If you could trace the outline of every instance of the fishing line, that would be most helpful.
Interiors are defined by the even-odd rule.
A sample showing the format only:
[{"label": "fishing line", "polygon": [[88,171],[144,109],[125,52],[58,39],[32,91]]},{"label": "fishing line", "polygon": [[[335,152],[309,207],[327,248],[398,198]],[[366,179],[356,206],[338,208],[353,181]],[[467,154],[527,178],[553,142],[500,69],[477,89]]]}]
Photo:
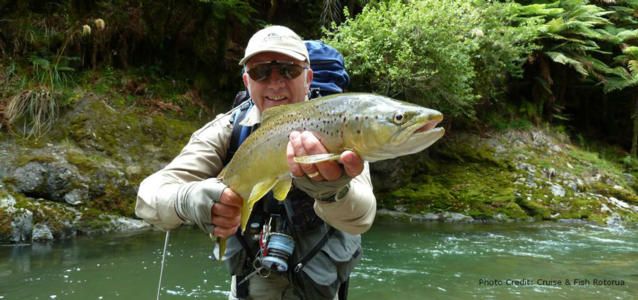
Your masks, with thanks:
[{"label": "fishing line", "polygon": [[165,239],[164,244],[161,263],[159,280],[157,292],[157,298],[155,299],[159,300],[160,299],[160,295],[162,283],[163,274],[167,249],[169,239],[169,235],[170,231],[166,231]]}]

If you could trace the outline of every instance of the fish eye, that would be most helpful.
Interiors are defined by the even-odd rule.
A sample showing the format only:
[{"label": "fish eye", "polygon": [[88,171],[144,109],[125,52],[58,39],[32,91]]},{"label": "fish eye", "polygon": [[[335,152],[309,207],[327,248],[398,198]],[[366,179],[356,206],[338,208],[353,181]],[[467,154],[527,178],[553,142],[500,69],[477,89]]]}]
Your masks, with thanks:
[{"label": "fish eye", "polygon": [[397,114],[396,112],[393,119],[394,123],[398,124],[402,124],[404,123],[406,119],[403,113],[402,112],[398,112]]}]

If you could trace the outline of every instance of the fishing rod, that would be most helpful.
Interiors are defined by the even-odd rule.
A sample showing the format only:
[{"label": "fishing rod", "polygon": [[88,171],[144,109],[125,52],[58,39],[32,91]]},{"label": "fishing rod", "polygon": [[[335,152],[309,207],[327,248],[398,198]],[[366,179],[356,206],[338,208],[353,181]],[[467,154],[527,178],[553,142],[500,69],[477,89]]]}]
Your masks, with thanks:
[{"label": "fishing rod", "polygon": [[163,250],[162,253],[162,258],[161,263],[159,280],[158,284],[157,295],[156,299],[159,300],[161,291],[162,282],[166,256],[168,244],[170,234],[170,230],[167,230],[166,232]]}]

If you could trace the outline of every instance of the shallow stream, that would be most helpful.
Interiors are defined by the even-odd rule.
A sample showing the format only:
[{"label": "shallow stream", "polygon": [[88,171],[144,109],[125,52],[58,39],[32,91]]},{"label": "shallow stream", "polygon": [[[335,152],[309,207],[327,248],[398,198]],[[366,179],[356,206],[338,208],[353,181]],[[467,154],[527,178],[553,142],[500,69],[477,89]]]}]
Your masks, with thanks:
[{"label": "shallow stream", "polygon": [[[364,235],[364,258],[351,277],[350,299],[532,299],[638,299],[638,227],[603,227],[584,224],[541,223],[527,224],[467,225],[394,223],[377,221],[372,230]],[[80,237],[72,240],[47,244],[0,246],[0,299],[155,299],[160,270],[161,252],[164,241],[164,232],[146,232],[132,235],[112,235],[96,237]],[[160,299],[226,299],[229,282],[222,265],[210,259],[212,241],[196,229],[184,228],[171,233]]]}]

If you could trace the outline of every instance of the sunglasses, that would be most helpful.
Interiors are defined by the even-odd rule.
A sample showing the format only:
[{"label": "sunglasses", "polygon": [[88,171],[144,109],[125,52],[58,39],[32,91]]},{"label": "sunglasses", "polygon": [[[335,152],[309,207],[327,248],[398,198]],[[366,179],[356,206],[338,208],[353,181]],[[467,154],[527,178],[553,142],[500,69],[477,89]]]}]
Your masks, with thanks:
[{"label": "sunglasses", "polygon": [[303,70],[309,68],[307,67],[298,65],[292,62],[288,61],[279,61],[273,60],[273,61],[261,63],[255,65],[250,68],[247,72],[251,79],[259,82],[264,81],[269,79],[272,73],[273,68],[276,68],[281,76],[287,80],[290,80],[298,77],[303,71]]}]

